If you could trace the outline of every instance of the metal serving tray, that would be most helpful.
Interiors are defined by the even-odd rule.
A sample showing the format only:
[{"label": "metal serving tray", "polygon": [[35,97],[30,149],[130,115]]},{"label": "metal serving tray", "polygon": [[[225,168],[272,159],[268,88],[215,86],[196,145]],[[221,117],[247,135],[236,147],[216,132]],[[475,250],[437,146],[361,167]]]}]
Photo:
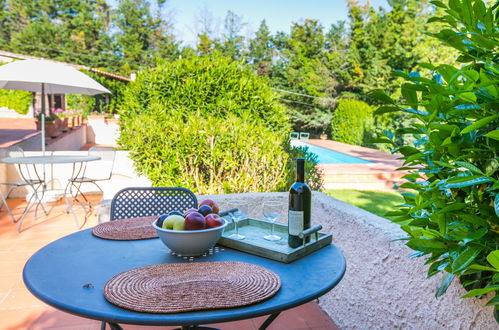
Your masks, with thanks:
[{"label": "metal serving tray", "polygon": [[225,229],[222,236],[218,242],[218,244],[223,246],[285,263],[290,263],[315,251],[332,243],[332,234],[318,232],[323,227],[319,225],[302,232],[303,237],[311,236],[309,242],[297,248],[293,248],[289,247],[287,242],[288,232],[288,228],[286,225],[276,222],[274,230],[275,234],[282,237],[280,241],[270,241],[263,239],[264,236],[269,234],[271,229],[271,222],[264,220],[249,218],[242,220],[238,222],[239,229],[239,233],[246,237],[242,240],[231,239],[229,236],[235,232],[235,224],[231,221],[229,216],[224,218],[230,222]]}]

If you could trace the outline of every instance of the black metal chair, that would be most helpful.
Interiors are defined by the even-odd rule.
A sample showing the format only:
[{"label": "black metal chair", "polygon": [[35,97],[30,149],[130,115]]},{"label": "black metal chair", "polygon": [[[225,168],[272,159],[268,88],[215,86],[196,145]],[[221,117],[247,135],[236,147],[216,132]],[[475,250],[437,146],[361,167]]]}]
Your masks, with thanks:
[{"label": "black metal chair", "polygon": [[[172,211],[177,210],[182,212],[190,208],[198,208],[198,202],[194,193],[188,189],[179,187],[129,187],[121,190],[114,196],[111,202],[110,219],[112,221],[120,219],[158,215],[168,213]],[[115,323],[108,323],[111,329],[122,329],[119,325]],[[106,322],[101,322],[101,330],[106,329]]]}]

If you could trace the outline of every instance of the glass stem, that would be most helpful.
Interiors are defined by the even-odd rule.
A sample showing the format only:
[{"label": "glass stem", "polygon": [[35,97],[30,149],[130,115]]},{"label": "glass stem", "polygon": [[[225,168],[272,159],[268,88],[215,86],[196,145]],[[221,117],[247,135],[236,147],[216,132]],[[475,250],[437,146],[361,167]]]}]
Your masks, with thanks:
[{"label": "glass stem", "polygon": [[235,222],[234,220],[235,226],[236,235],[240,235],[238,233],[238,221],[236,220]]},{"label": "glass stem", "polygon": [[272,222],[271,229],[271,236],[274,236],[274,223],[276,222]]}]

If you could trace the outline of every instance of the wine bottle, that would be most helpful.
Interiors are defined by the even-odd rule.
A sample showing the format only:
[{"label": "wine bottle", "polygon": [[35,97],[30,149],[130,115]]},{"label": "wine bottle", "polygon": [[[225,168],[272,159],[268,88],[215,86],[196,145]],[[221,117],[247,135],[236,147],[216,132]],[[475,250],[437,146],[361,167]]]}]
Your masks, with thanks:
[{"label": "wine bottle", "polygon": [[[296,248],[302,245],[303,241],[298,235],[304,230],[310,228],[311,212],[311,199],[312,195],[311,190],[305,182],[304,167],[305,169],[305,160],[299,157],[296,161],[296,182],[291,187],[289,193],[288,222],[288,245],[293,248]],[[307,236],[306,243],[311,239]]]}]

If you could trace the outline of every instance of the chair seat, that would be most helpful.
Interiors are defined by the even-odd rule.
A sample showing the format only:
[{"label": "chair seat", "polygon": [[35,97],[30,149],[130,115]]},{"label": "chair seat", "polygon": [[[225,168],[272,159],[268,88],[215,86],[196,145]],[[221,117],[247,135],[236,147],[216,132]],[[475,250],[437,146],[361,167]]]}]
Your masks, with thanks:
[{"label": "chair seat", "polygon": [[40,180],[29,180],[25,181],[7,182],[0,182],[0,185],[5,185],[14,186],[18,187],[26,185],[37,184],[42,183],[42,181]]},{"label": "chair seat", "polygon": [[109,179],[98,179],[86,177],[82,177],[80,178],[70,179],[70,181],[82,183],[89,182],[102,181],[107,180]]}]

